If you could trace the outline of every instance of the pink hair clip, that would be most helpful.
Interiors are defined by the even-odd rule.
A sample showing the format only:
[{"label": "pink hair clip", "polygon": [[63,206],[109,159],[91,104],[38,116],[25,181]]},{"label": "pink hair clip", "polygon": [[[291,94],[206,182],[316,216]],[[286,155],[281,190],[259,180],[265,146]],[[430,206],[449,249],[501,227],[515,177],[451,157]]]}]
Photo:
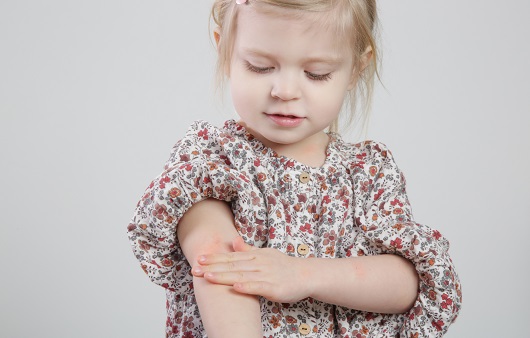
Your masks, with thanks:
[{"label": "pink hair clip", "polygon": [[247,0],[236,0],[236,4],[243,4],[247,3]]}]

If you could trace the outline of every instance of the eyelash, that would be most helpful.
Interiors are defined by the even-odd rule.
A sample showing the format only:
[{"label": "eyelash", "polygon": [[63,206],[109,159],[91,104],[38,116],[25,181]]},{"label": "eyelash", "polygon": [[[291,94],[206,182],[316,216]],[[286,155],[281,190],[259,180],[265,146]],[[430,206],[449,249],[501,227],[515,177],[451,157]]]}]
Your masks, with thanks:
[{"label": "eyelash", "polygon": [[[274,67],[258,67],[253,65],[248,62],[246,62],[246,67],[249,71],[260,74],[265,74],[270,72],[273,68]],[[305,72],[306,74],[309,79],[313,81],[327,81],[331,79],[331,73],[324,74],[320,75],[321,74],[316,74],[306,71]]]}]

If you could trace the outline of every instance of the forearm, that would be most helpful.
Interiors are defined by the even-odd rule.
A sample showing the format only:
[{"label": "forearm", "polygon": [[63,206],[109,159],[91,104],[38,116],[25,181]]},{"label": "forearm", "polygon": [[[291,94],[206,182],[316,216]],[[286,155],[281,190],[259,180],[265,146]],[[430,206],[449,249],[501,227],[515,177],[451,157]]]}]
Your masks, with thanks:
[{"label": "forearm", "polygon": [[[262,337],[261,317],[258,297],[234,292],[232,287],[228,286],[210,283],[202,278],[194,277],[194,291],[204,327],[209,337]],[[233,251],[231,245],[232,241],[238,234],[235,229],[232,212],[225,202],[211,199],[198,203],[188,210],[179,223],[177,230],[178,239],[184,253],[190,265],[195,266],[200,255]]]},{"label": "forearm", "polygon": [[418,293],[418,275],[413,265],[407,260],[399,256],[387,254],[383,255],[333,259],[315,258],[301,259],[301,274],[307,281],[308,293],[310,297],[324,302],[358,310],[381,313],[403,313],[410,309],[416,300]]}]

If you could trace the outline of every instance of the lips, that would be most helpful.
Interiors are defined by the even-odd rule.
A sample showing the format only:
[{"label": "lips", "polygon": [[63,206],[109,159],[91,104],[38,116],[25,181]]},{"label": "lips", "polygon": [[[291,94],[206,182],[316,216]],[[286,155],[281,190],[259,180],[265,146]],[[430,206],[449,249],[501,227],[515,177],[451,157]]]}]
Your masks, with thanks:
[{"label": "lips", "polygon": [[266,114],[269,119],[279,126],[284,127],[290,128],[295,127],[301,124],[305,118],[293,115],[289,115],[278,113],[275,113],[271,114]]}]

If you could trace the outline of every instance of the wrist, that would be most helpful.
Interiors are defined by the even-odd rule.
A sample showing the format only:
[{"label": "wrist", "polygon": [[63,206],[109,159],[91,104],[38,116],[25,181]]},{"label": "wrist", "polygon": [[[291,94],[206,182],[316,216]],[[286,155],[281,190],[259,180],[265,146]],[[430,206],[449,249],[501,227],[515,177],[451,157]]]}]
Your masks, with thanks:
[{"label": "wrist", "polygon": [[300,288],[303,298],[312,297],[313,299],[317,291],[319,282],[319,278],[320,272],[319,274],[318,263],[319,258],[310,257],[312,258],[296,258],[299,267],[298,270],[299,281]]}]

